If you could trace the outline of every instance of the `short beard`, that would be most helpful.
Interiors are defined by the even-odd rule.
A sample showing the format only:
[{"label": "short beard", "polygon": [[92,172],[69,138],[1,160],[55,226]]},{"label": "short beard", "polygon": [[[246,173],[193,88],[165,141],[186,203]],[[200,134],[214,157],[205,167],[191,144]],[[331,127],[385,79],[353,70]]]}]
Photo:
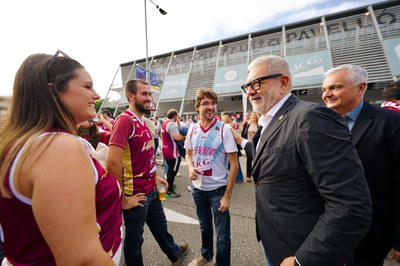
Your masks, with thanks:
[{"label": "short beard", "polygon": [[216,114],[215,111],[211,119],[209,119],[207,115],[202,115],[202,118],[207,121],[213,121],[215,117]]},{"label": "short beard", "polygon": [[137,111],[143,114],[147,111],[149,110],[149,108],[145,108],[143,104],[140,104],[135,98],[135,100],[134,104]]},{"label": "short beard", "polygon": [[266,107],[265,103],[263,98],[261,98],[261,104],[256,105],[252,105],[253,111],[260,113],[264,113],[263,112]]}]

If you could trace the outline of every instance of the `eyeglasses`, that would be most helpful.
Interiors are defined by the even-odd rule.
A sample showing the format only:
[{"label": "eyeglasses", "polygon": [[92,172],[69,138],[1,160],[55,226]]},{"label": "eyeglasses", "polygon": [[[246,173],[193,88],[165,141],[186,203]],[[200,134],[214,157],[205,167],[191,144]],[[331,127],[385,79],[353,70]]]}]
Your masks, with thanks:
[{"label": "eyeglasses", "polygon": [[255,92],[261,88],[261,81],[268,79],[279,77],[284,75],[282,74],[271,74],[273,75],[269,75],[257,78],[250,82],[241,86],[241,88],[246,94],[248,91],[250,86]]},{"label": "eyeglasses", "polygon": [[47,69],[48,71],[50,68],[54,63],[59,54],[60,54],[66,58],[70,58],[69,56],[60,50],[58,49],[57,51],[51,59],[48,64]]},{"label": "eyeglasses", "polygon": [[200,105],[204,107],[207,107],[211,106],[215,107],[217,104],[217,102],[202,102]]}]

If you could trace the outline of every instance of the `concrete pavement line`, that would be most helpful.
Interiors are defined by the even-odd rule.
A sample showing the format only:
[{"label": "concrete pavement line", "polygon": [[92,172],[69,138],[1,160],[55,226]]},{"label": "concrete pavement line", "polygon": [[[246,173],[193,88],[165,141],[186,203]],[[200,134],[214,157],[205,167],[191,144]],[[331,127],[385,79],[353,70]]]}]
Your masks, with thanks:
[{"label": "concrete pavement line", "polygon": [[167,221],[174,222],[190,224],[194,224],[199,225],[199,224],[198,220],[192,218],[179,213],[166,208],[164,208],[165,216],[166,214]]}]

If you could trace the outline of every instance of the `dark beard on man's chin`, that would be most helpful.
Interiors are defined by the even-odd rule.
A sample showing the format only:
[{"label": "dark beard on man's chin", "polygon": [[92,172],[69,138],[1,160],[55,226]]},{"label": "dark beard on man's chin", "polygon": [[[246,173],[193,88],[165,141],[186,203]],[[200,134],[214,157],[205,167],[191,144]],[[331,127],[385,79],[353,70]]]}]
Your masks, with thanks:
[{"label": "dark beard on man's chin", "polygon": [[148,109],[146,109],[143,104],[138,103],[140,102],[135,101],[135,107],[137,111],[143,114],[147,112],[146,111],[150,110]]},{"label": "dark beard on man's chin", "polygon": [[204,115],[203,118],[208,121],[213,121],[215,117],[215,112],[210,119],[208,116],[209,115]]}]

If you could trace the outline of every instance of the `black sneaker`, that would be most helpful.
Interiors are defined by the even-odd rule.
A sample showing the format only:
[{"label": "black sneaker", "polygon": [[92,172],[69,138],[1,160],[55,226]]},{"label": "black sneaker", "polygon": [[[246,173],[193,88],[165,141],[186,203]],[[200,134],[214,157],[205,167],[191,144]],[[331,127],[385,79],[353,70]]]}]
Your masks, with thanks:
[{"label": "black sneaker", "polygon": [[167,198],[177,198],[181,196],[181,195],[173,191],[171,192],[167,192],[166,195]]},{"label": "black sneaker", "polygon": [[172,261],[171,266],[176,266],[180,264],[182,260],[183,257],[187,254],[188,250],[188,244],[186,243],[184,243],[178,247],[180,247],[180,254],[178,260],[175,262],[173,262]]}]

